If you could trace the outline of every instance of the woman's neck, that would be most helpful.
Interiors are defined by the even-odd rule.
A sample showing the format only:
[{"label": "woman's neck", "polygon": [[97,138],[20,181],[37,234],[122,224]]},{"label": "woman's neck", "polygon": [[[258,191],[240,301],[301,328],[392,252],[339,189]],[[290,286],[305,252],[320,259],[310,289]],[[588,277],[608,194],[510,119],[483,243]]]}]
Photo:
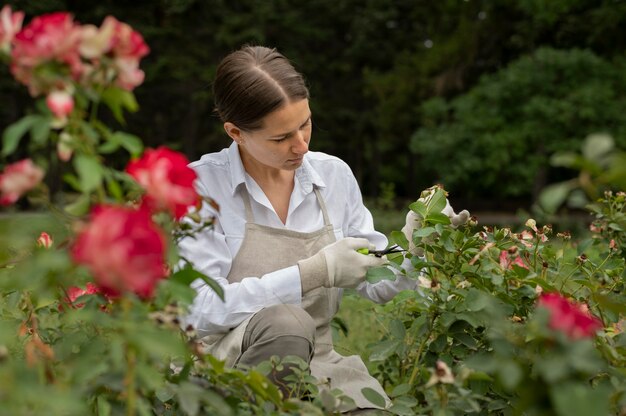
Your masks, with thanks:
[{"label": "woman's neck", "polygon": [[240,155],[245,172],[249,174],[258,184],[272,184],[276,185],[283,184],[292,184],[295,176],[295,171],[274,168],[260,163],[240,149]]}]

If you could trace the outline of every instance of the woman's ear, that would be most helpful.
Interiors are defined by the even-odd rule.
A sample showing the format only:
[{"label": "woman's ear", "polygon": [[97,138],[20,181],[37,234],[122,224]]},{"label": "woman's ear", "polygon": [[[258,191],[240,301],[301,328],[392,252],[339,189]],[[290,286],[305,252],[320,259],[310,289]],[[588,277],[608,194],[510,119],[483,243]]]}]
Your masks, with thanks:
[{"label": "woman's ear", "polygon": [[241,130],[231,122],[225,122],[223,126],[226,132],[233,140],[239,144],[242,144],[243,139]]}]

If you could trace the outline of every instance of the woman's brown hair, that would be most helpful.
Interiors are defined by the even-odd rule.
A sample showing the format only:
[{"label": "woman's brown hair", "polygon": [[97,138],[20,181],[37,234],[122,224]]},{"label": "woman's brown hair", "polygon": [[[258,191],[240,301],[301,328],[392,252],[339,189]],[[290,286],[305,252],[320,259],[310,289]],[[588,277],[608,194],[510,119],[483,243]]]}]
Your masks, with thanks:
[{"label": "woman's brown hair", "polygon": [[288,60],[275,49],[259,46],[246,46],[226,56],[219,64],[213,86],[216,110],[223,122],[231,122],[242,130],[251,131],[262,127],[262,120],[265,116],[292,101],[309,98],[309,92],[301,74],[297,72]]}]

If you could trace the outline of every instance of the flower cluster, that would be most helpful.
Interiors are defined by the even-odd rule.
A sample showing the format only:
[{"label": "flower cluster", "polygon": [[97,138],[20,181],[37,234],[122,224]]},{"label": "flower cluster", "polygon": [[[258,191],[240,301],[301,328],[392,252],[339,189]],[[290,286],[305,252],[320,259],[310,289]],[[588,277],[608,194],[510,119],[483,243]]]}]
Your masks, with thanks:
[{"label": "flower cluster", "polygon": [[551,329],[564,333],[571,339],[592,338],[598,330],[602,328],[601,321],[590,313],[586,304],[579,304],[567,299],[558,293],[546,293],[539,296],[538,307],[548,309],[550,317],[549,324]]},{"label": "flower cluster", "polygon": [[0,50],[6,54],[10,54],[12,75],[20,82],[27,86],[31,96],[46,95],[47,105],[57,120],[56,126],[63,126],[67,117],[74,109],[74,96],[76,85],[89,89],[99,86],[113,85],[131,91],[144,81],[144,73],[139,68],[139,61],[150,51],[140,34],[127,25],[110,16],[106,17],[100,28],[92,25],[81,25],[75,22],[71,14],[64,12],[51,13],[33,18],[29,24],[22,28],[24,13],[14,12],[6,5],[0,13],[1,20],[0,31]]}]

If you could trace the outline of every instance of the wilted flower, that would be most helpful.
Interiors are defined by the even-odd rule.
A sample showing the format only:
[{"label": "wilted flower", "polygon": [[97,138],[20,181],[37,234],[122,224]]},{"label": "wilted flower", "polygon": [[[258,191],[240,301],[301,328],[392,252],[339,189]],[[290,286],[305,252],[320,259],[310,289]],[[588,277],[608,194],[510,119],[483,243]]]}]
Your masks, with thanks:
[{"label": "wilted flower", "polygon": [[0,52],[10,53],[11,44],[16,34],[21,30],[24,16],[24,12],[12,12],[10,5],[5,5],[0,11]]},{"label": "wilted flower", "polygon": [[189,161],[183,154],[171,150],[165,147],[160,147],[156,149],[147,149],[141,159],[130,162],[126,170],[146,191],[145,203],[151,210],[167,209],[177,220],[185,215],[189,208],[196,206],[201,201],[193,185],[197,175],[188,165]]},{"label": "wilted flower", "polygon": [[558,293],[546,293],[539,296],[538,306],[547,309],[550,315],[549,325],[551,329],[562,332],[572,339],[577,339],[593,337],[597,330],[602,327],[601,321],[597,318],[589,313],[588,306],[583,304],[579,304],[569,300]]},{"label": "wilted flower", "polygon": [[102,289],[104,293],[115,296],[122,292],[133,292],[144,298],[150,298],[158,281],[166,277],[167,273],[165,259],[166,241],[161,230],[152,222],[150,212],[115,206],[98,206],[93,210],[91,221],[80,231],[72,250],[73,259],[78,263],[86,265],[92,272],[96,282]]},{"label": "wilted flower", "polygon": [[524,263],[519,254],[510,254],[508,250],[502,250],[500,254],[499,261],[500,265],[503,270],[512,269],[513,265],[516,265],[523,268],[528,269],[528,266]]},{"label": "wilted flower", "polygon": [[557,237],[561,238],[565,240],[570,240],[571,238],[571,234],[569,231],[565,231],[563,232],[557,233]]},{"label": "wilted flower", "polygon": [[37,246],[42,248],[46,248],[47,249],[52,247],[53,241],[51,237],[48,233],[42,231],[39,237],[36,242]]},{"label": "wilted flower", "polygon": [[532,232],[528,231],[529,230],[525,230],[518,234],[513,234],[513,237],[519,240],[525,247],[529,248],[533,247],[532,239],[533,240],[534,240],[534,236],[533,236]]},{"label": "wilted flower", "polygon": [[452,384],[456,381],[450,369],[447,364],[443,361],[437,360],[434,371],[425,386],[427,388],[439,383],[444,384]]},{"label": "wilted flower", "polygon": [[8,205],[13,203],[18,200],[21,196],[39,184],[44,176],[44,171],[33,163],[31,159],[25,159],[18,162],[8,165],[0,175],[0,205]]}]

